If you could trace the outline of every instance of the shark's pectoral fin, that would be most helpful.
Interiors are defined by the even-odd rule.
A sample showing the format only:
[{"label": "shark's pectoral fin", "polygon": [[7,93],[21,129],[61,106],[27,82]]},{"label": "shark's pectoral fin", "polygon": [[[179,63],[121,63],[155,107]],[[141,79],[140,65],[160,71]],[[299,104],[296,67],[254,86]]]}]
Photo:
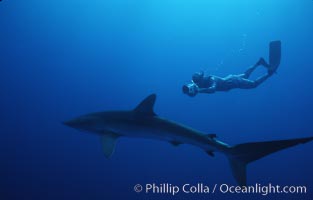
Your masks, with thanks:
[{"label": "shark's pectoral fin", "polygon": [[120,135],[118,135],[114,133],[107,133],[109,134],[105,134],[100,137],[101,141],[102,149],[104,153],[107,158],[110,158],[114,151],[117,140],[119,136]]},{"label": "shark's pectoral fin", "polygon": [[206,151],[206,152],[209,156],[214,157],[215,155],[213,151]]}]

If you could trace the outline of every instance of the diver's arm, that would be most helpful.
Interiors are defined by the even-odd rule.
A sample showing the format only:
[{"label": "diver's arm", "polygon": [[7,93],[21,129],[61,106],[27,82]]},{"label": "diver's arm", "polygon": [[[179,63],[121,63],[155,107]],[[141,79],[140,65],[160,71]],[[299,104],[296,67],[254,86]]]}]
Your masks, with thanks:
[{"label": "diver's arm", "polygon": [[198,92],[201,93],[213,93],[217,90],[216,89],[215,87],[210,87],[208,88],[204,88],[198,89]]},{"label": "diver's arm", "polygon": [[213,85],[211,87],[207,88],[198,88],[198,92],[201,93],[214,93],[216,90],[216,83],[217,82],[213,81]]}]

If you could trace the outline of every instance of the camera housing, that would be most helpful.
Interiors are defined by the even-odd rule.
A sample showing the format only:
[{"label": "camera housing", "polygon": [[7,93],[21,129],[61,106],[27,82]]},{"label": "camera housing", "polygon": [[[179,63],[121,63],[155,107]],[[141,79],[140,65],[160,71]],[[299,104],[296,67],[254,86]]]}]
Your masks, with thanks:
[{"label": "camera housing", "polygon": [[188,95],[192,97],[195,96],[196,96],[197,92],[197,85],[194,83],[193,82],[183,85],[182,89],[183,93]]}]

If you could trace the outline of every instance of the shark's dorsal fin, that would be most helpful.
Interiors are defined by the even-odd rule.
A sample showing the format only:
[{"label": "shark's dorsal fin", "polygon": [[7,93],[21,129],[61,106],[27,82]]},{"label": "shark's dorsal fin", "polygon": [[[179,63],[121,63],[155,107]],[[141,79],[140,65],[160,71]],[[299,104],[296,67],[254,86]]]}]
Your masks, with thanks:
[{"label": "shark's dorsal fin", "polygon": [[154,104],[156,100],[156,95],[154,94],[152,94],[150,95],[143,100],[134,110],[136,113],[143,114],[149,116],[156,116],[156,115],[153,110]]}]

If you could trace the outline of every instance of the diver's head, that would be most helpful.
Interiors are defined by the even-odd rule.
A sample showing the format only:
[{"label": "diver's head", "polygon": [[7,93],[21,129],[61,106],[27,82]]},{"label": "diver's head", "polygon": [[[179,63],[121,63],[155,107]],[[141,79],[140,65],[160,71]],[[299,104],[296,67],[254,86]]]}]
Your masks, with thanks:
[{"label": "diver's head", "polygon": [[198,84],[203,80],[204,74],[201,70],[201,72],[197,72],[193,74],[192,79],[192,81],[196,84]]},{"label": "diver's head", "polygon": [[182,89],[183,93],[188,95],[188,96],[192,97],[196,96],[197,92],[198,94],[197,85],[194,83],[193,82],[183,85]]}]

